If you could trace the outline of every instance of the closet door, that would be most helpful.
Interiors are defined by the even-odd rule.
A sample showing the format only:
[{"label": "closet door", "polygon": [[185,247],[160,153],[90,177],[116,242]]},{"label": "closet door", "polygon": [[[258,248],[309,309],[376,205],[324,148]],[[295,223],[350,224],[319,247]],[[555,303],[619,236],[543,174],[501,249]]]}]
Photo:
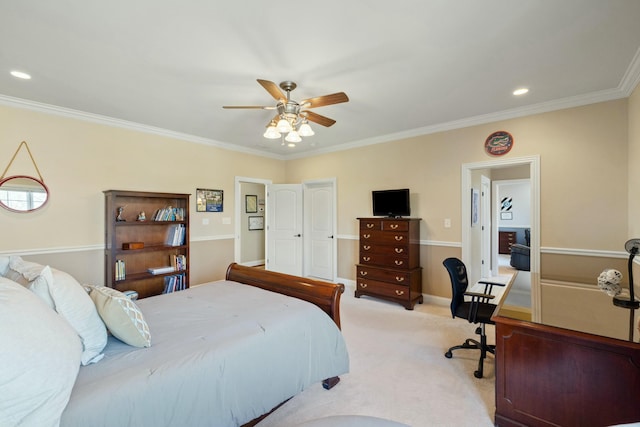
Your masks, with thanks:
[{"label": "closet door", "polygon": [[300,276],[303,276],[303,197],[302,184],[269,184],[267,188],[266,206],[267,210],[267,218],[266,241],[267,245],[266,258],[266,269],[273,271]]}]

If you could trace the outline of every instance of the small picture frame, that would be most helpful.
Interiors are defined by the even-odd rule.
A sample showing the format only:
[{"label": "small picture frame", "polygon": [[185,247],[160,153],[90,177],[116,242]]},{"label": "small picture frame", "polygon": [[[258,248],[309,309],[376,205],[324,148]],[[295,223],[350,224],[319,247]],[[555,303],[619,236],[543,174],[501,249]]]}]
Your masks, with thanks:
[{"label": "small picture frame", "polygon": [[248,229],[251,230],[263,230],[264,228],[264,217],[262,216],[250,216],[248,217],[249,225]]},{"label": "small picture frame", "polygon": [[472,187],[471,192],[471,226],[474,227],[478,225],[479,219],[479,190]]},{"label": "small picture frame", "polygon": [[200,189],[196,189],[196,212],[223,212],[223,190]]},{"label": "small picture frame", "polygon": [[258,199],[257,195],[246,195],[245,198],[245,212],[248,213],[257,213],[258,211]]},{"label": "small picture frame", "polygon": [[501,212],[500,215],[500,219],[503,220],[512,220],[513,218],[513,213],[511,212]]}]

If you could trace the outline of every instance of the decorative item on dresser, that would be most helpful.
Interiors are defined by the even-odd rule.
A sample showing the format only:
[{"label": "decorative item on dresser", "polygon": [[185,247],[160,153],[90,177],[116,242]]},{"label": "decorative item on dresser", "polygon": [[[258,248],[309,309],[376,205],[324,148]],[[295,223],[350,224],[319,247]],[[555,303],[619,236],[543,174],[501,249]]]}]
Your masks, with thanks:
[{"label": "decorative item on dresser", "polygon": [[[133,191],[107,190],[105,194],[105,285],[121,291],[129,290],[138,292],[140,298],[189,288],[189,194],[165,193]],[[145,212],[144,220],[140,220],[140,212]]]},{"label": "decorative item on dresser", "polygon": [[400,303],[408,310],[412,310],[416,302],[423,303],[422,288],[422,270],[420,264],[419,226],[421,218],[358,218],[360,225],[359,262],[357,266],[357,279],[355,297],[366,295],[381,298]]}]

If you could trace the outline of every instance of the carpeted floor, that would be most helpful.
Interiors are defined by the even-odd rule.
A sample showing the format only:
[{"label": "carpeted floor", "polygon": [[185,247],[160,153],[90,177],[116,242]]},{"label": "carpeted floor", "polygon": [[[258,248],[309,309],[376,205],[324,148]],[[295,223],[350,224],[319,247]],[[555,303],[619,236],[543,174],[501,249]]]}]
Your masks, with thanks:
[{"label": "carpeted floor", "polygon": [[[479,352],[472,350],[458,350],[451,359],[445,359],[444,352],[451,346],[460,344],[468,337],[474,337],[475,326],[460,319],[452,319],[448,307],[429,304],[416,305],[415,311],[407,311],[402,306],[367,297],[354,298],[352,289],[347,288],[341,303],[342,329],[350,352],[350,373],[342,376],[339,384],[329,391],[317,384],[297,395],[260,423],[257,427],[292,427],[306,421],[332,415],[366,415],[397,421],[415,427],[431,426],[480,427],[493,425],[495,369],[494,359],[491,354],[485,362],[485,379],[476,379],[472,373],[477,367]],[[487,327],[489,343],[495,342],[493,327]]]}]

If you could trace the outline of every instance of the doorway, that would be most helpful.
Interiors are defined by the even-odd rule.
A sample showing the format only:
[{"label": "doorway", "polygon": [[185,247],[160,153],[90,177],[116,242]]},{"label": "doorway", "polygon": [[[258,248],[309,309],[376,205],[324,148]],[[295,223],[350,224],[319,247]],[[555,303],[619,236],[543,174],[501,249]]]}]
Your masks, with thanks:
[{"label": "doorway", "polygon": [[[540,161],[539,156],[526,157],[465,164],[462,165],[461,193],[462,218],[470,218],[472,209],[471,198],[467,196],[472,193],[474,174],[481,173],[491,177],[492,171],[515,167],[528,167],[529,171],[530,195],[530,218],[531,222],[530,239],[530,263],[532,320],[537,321],[540,317],[539,259],[540,251]],[[467,265],[470,283],[475,283],[482,277],[482,265],[474,254],[482,242],[476,240],[471,221],[463,221],[462,235],[462,259]],[[492,236],[497,236],[497,228],[493,214],[492,219],[493,227]],[[492,270],[497,271],[498,260],[492,258]]]},{"label": "doorway", "polygon": [[[337,242],[335,238],[337,227],[336,178],[305,181],[301,184],[273,184],[270,180],[242,177],[235,177],[235,230],[234,261],[246,265],[256,265],[255,261],[244,259],[242,255],[248,251],[242,245],[260,245],[265,254],[264,264],[278,271],[301,276],[307,276],[334,282],[337,276]],[[256,188],[256,185],[261,187],[265,193],[264,204],[257,214],[245,214],[244,197],[244,188]],[[264,216],[264,238],[259,243],[247,237],[251,232],[255,238],[256,231],[248,230],[245,218],[248,215]],[[280,203],[269,203],[268,189],[285,188],[285,196],[281,197]],[[268,262],[270,255],[278,257],[278,253],[287,254],[279,257],[283,259],[295,257],[296,262],[292,263],[290,258],[286,263]],[[295,198],[296,209],[290,206],[292,198],[287,196],[292,188],[297,188],[302,196]],[[301,213],[301,221],[287,221],[286,217],[290,217],[298,208]],[[295,239],[284,239],[275,232],[281,229],[285,234],[289,232]],[[278,227],[268,230],[277,217],[285,218],[284,222],[280,221]],[[276,246],[270,240],[272,236],[279,237],[280,241],[286,243]],[[283,225],[286,223],[290,225],[297,222],[297,227],[293,232]],[[282,215],[278,214],[278,206],[285,210]],[[299,244],[290,243],[297,240]],[[259,193],[258,189],[252,192]]]},{"label": "doorway", "polygon": [[[265,243],[264,230],[259,230],[258,227],[249,227],[249,217],[262,217],[264,220],[265,212],[265,196],[266,186],[272,182],[271,180],[243,177],[235,177],[235,228],[234,261],[242,265],[253,266],[264,264]],[[250,209],[246,209],[246,195],[257,196],[255,210],[252,204]]]}]

